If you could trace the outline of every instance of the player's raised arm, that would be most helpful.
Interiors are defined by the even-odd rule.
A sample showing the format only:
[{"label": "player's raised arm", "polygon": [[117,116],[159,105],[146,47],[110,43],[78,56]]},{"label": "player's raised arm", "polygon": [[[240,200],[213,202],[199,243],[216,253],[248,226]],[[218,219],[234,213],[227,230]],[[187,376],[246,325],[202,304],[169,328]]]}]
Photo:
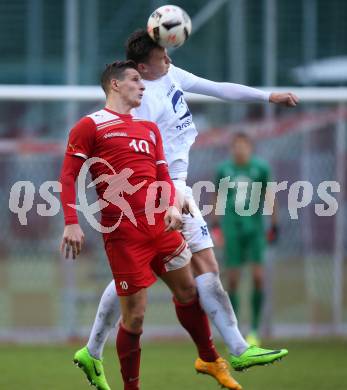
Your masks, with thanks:
[{"label": "player's raised arm", "polygon": [[183,90],[190,92],[214,97],[229,101],[235,101],[252,103],[253,102],[268,102],[276,104],[280,104],[292,107],[296,106],[299,101],[298,97],[292,93],[288,92],[282,93],[268,93],[258,89],[239,84],[224,82],[217,82],[205,79],[197,76],[182,69],[175,67],[174,70],[176,75],[179,77]]},{"label": "player's raised arm", "polygon": [[76,199],[75,183],[81,168],[84,162],[88,157],[94,139],[95,131],[95,127],[92,121],[88,118],[84,118],[77,123],[75,127],[71,130],[61,172],[60,181],[62,185],[61,199],[64,215],[65,225],[61,245],[61,250],[67,259],[72,255],[73,260],[77,257],[81,251],[84,240],[84,234],[78,223],[78,219],[76,211],[71,205],[75,205]]}]

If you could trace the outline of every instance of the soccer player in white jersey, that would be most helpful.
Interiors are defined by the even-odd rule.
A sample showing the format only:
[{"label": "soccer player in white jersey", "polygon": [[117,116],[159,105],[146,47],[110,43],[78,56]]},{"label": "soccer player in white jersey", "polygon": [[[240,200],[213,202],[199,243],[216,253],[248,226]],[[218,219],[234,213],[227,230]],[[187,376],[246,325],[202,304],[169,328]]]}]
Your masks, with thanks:
[{"label": "soccer player in white jersey", "polygon": [[[201,305],[219,332],[230,354],[230,363],[235,370],[242,370],[255,365],[263,365],[279,359],[287,354],[287,350],[270,350],[248,345],[239,331],[236,317],[228,297],[220,281],[219,270],[213,249],[213,244],[206,224],[192,196],[192,190],[186,184],[190,148],[198,134],[191,113],[184,97],[184,91],[217,97],[227,101],[255,102],[280,104],[292,107],[298,103],[298,99],[293,93],[266,93],[260,90],[237,84],[216,82],[201,78],[173,65],[166,51],[155,43],[144,30],[138,30],[131,34],[126,45],[127,58],[136,62],[146,88],[140,107],[133,112],[136,116],[156,123],[162,135],[165,155],[169,166],[169,172],[177,190],[184,195],[185,202],[193,205],[193,216],[188,214],[183,217],[183,233],[193,254],[191,262],[200,299]],[[104,345],[110,332],[118,320],[121,313],[113,280],[106,288],[102,296],[87,346],[75,353],[75,361],[79,363],[87,374],[96,377],[94,372],[86,372],[93,359],[101,360]],[[213,375],[220,383],[219,374],[227,369],[224,361],[219,364],[208,364],[197,358],[195,365],[197,371]],[[108,390],[108,388],[100,387],[101,390]]]}]

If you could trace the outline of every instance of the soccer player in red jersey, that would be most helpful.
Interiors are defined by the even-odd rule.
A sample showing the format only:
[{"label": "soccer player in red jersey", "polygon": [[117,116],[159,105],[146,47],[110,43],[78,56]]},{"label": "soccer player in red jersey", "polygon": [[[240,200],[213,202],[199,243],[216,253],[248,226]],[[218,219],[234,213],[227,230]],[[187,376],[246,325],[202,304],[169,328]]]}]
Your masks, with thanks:
[{"label": "soccer player in red jersey", "polygon": [[[71,207],[76,202],[75,182],[85,160],[93,159],[90,170],[99,198],[101,206],[102,224],[105,228],[103,236],[106,251],[121,304],[122,320],[117,334],[116,345],[125,390],[139,390],[140,340],[147,297],[146,289],[157,280],[152,270],[164,280],[173,293],[177,316],[182,325],[190,334],[196,345],[201,359],[206,362],[214,362],[219,358],[212,341],[207,317],[200,306],[193,277],[190,271],[189,264],[191,254],[181,234],[176,231],[181,225],[181,215],[176,206],[174,186],[169,176],[163,150],[160,133],[155,123],[134,118],[130,114],[131,109],[140,105],[144,87],[135,64],[131,61],[109,64],[102,76],[102,86],[106,94],[106,108],[83,118],[71,130],[61,175],[62,191],[61,195],[65,219],[65,226],[61,248],[68,258],[71,251],[73,259],[80,253],[84,239],[84,235],[79,225],[75,207]],[[171,190],[166,211],[159,212],[156,182],[165,182]],[[106,381],[98,385],[98,389],[109,389]],[[241,390],[239,384],[234,380],[233,390]],[[101,373],[102,367],[101,361],[99,366],[93,368]],[[161,193],[165,192],[164,185]]]}]

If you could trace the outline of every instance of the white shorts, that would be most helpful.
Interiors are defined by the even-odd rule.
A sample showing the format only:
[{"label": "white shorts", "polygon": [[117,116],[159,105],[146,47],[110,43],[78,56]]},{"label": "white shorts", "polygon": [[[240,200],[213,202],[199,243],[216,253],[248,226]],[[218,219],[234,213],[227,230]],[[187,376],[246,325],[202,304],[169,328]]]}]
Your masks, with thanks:
[{"label": "white shorts", "polygon": [[188,244],[189,249],[193,253],[198,252],[204,249],[211,248],[214,246],[210,234],[208,230],[207,224],[194,200],[191,187],[185,186],[185,196],[190,198],[194,207],[194,218],[189,214],[183,214],[183,226],[182,233]]}]

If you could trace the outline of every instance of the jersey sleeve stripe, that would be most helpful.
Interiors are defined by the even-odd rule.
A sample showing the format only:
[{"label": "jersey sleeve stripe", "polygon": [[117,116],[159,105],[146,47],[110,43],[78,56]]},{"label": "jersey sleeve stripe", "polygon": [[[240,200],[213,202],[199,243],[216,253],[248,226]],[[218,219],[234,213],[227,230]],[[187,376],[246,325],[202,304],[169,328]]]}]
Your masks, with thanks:
[{"label": "jersey sleeve stripe", "polygon": [[156,165],[165,164],[166,164],[168,163],[164,160],[158,160],[157,162],[156,160]]}]

